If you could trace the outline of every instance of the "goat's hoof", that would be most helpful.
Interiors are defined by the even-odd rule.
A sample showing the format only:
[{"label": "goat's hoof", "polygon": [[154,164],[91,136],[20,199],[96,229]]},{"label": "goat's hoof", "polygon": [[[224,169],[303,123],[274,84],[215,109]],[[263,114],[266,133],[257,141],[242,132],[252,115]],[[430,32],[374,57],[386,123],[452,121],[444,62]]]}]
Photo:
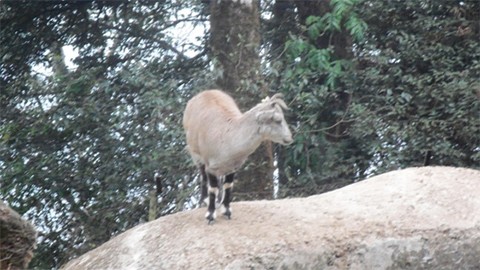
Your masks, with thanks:
[{"label": "goat's hoof", "polygon": [[231,214],[232,214],[230,210],[231,209],[226,209],[224,213],[223,214],[226,218],[230,220],[231,218]]},{"label": "goat's hoof", "polygon": [[207,212],[205,216],[206,220],[207,218],[208,225],[213,224],[215,221],[215,212]]},{"label": "goat's hoof", "polygon": [[207,218],[207,224],[210,225],[214,224],[215,223],[215,219],[213,218]]}]

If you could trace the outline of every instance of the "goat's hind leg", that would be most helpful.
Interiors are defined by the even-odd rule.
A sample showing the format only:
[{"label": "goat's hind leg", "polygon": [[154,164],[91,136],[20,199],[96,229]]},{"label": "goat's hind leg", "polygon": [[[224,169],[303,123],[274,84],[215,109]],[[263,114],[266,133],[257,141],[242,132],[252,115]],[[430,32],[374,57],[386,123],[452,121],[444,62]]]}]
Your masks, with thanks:
[{"label": "goat's hind leg", "polygon": [[224,190],[224,199],[223,203],[225,210],[223,214],[223,215],[229,219],[231,219],[231,215],[232,211],[230,205],[230,203],[232,199],[232,194],[234,177],[234,173],[231,173],[225,177],[225,182],[223,186]]},{"label": "goat's hind leg", "polygon": [[200,171],[201,177],[201,194],[198,206],[201,207],[204,202],[207,206],[208,204],[207,198],[208,196],[208,178],[205,170],[205,166],[206,165],[202,164],[198,166]]},{"label": "goat's hind leg", "polygon": [[208,173],[207,172],[208,180],[208,196],[209,194],[208,208],[207,212],[205,216],[208,222],[208,224],[210,224],[215,220],[216,216],[215,210],[216,208],[216,197],[218,194],[218,181],[217,177],[212,174]]}]

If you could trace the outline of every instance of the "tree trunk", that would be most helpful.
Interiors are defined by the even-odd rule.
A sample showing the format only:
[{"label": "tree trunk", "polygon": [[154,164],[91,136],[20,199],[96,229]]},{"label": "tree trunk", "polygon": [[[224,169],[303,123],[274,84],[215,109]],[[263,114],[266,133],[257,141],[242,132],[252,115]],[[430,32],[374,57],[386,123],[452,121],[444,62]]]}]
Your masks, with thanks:
[{"label": "tree trunk", "polygon": [[[274,33],[271,39],[271,49],[270,53],[271,57],[275,61],[281,61],[283,52],[290,33],[294,32],[297,26],[295,18],[296,17],[295,6],[294,2],[288,1],[276,0],[272,10],[273,16],[268,30]],[[277,174],[278,180],[279,191],[277,195],[284,197],[288,196],[288,184],[289,180],[285,172],[285,163],[286,153],[283,147],[276,147],[275,152],[275,156],[277,161],[278,175]],[[272,87],[276,89],[281,89],[281,76],[278,76],[277,79],[272,82]],[[286,67],[283,62],[278,63],[277,69],[282,70]]]},{"label": "tree trunk", "polygon": [[[222,0],[218,1],[211,1],[211,13],[210,17],[211,31],[211,38],[210,43],[214,61],[214,67],[216,75],[216,85],[232,95],[241,109],[245,111],[257,103],[269,93],[261,76],[259,51],[260,43],[260,20],[258,0],[243,0],[239,1],[229,0]],[[238,180],[235,185],[235,198],[246,199],[271,198],[273,191],[272,185],[273,177],[273,157],[271,144],[265,143],[248,159],[246,166],[236,174]]]}]

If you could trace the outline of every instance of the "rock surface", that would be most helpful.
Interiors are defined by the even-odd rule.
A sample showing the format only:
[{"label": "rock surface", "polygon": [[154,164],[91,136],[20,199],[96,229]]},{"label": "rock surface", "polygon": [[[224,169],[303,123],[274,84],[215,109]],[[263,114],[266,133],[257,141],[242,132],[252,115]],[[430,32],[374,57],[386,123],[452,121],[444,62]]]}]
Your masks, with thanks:
[{"label": "rock surface", "polygon": [[26,269],[33,256],[33,252],[36,246],[36,241],[37,233],[33,225],[28,221],[24,219],[4,202],[0,200],[0,269],[15,270]]},{"label": "rock surface", "polygon": [[233,210],[232,221],[219,217],[214,225],[207,225],[204,219],[205,208],[188,211],[160,218],[152,222],[137,226],[65,265],[63,269],[375,269],[480,269],[480,171],[469,169],[446,167],[422,167],[395,171],[377,176],[334,191],[310,197],[268,201],[235,202],[232,206]]}]

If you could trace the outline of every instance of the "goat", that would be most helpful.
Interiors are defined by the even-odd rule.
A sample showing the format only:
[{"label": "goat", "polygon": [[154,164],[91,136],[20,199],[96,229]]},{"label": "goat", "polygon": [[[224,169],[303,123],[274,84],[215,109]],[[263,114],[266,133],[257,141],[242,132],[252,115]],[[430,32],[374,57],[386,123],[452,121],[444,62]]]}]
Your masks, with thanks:
[{"label": "goat", "polygon": [[293,143],[292,134],[284,118],[282,109],[288,109],[281,94],[276,94],[270,98],[268,97],[245,113],[241,112],[232,97],[220,90],[207,90],[198,94],[189,100],[184,111],[183,124],[186,135],[187,148],[194,162],[200,170],[202,178],[202,198],[207,195],[207,188],[206,184],[208,180],[208,209],[205,217],[209,224],[216,219],[215,202],[219,192],[219,179],[225,177],[223,187],[223,203],[225,210],[224,215],[230,220],[231,212],[230,204],[232,192],[234,174],[245,162],[248,156],[254,152],[264,140],[268,140],[285,145]]}]

